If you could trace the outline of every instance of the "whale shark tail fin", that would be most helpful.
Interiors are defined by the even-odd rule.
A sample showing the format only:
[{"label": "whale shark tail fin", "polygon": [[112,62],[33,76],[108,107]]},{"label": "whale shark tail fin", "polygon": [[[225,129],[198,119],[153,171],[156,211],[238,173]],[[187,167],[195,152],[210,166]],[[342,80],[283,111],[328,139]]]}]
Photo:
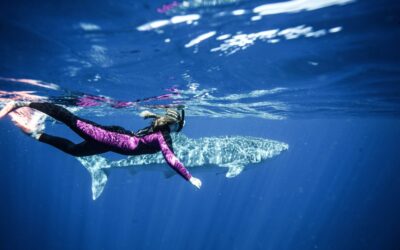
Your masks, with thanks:
[{"label": "whale shark tail fin", "polygon": [[91,176],[92,182],[92,196],[93,200],[95,200],[100,196],[103,191],[108,179],[107,172],[106,174],[105,169],[108,169],[110,166],[107,160],[103,157],[96,155],[95,156],[81,157],[77,157],[78,161],[88,170]]}]

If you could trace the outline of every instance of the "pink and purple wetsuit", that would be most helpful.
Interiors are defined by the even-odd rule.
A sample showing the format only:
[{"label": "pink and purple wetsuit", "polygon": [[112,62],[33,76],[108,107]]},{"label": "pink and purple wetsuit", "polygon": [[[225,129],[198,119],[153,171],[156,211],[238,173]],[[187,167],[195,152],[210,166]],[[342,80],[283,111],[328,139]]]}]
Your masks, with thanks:
[{"label": "pink and purple wetsuit", "polygon": [[127,155],[131,155],[152,154],[161,151],[167,163],[171,167],[186,180],[190,179],[191,175],[188,171],[175,155],[173,151],[169,127],[167,126],[162,129],[155,131],[150,127],[141,130],[136,133],[129,131],[117,126],[102,126],[91,121],[79,118],[64,108],[51,103],[30,103],[29,107],[40,111],[65,124],[85,140],[82,143],[76,144],[64,138],[54,136],[44,133],[40,136],[39,141],[49,144],[71,155],[80,157],[104,153],[109,151]]}]

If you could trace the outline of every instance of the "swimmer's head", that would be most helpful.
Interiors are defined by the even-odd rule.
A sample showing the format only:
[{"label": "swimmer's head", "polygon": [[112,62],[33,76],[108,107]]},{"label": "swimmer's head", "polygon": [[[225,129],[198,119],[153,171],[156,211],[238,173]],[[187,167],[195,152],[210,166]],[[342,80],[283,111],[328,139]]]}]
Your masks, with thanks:
[{"label": "swimmer's head", "polygon": [[184,110],[181,110],[181,112],[176,111],[178,110],[172,109],[167,109],[166,115],[165,116],[172,121],[169,125],[171,132],[180,132],[184,126],[185,122],[184,117]]},{"label": "swimmer's head", "polygon": [[152,125],[154,130],[159,130],[160,128],[168,126],[171,132],[180,132],[184,126],[185,122],[184,117],[184,110],[178,111],[174,109],[167,109],[165,115],[161,116],[150,112],[148,111],[144,111],[139,115],[146,119],[149,118],[154,118]]}]

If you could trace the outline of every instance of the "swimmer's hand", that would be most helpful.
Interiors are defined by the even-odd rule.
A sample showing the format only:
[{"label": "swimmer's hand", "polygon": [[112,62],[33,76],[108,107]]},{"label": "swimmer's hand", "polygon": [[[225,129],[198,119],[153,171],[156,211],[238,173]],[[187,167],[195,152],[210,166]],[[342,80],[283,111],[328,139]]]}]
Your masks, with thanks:
[{"label": "swimmer's hand", "polygon": [[192,176],[189,180],[191,183],[192,184],[198,188],[199,190],[201,187],[202,183],[200,179],[193,177]]}]

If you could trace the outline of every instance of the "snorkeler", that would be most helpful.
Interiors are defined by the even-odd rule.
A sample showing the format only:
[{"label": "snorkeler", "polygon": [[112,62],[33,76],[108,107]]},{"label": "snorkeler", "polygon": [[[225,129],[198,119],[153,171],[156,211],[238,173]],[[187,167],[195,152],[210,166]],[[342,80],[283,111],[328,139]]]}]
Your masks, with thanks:
[{"label": "snorkeler", "polygon": [[151,125],[134,133],[118,126],[103,126],[77,116],[73,114],[63,107],[50,103],[26,102],[9,102],[0,112],[0,119],[9,113],[19,108],[28,107],[42,112],[63,123],[85,140],[81,143],[75,144],[67,139],[50,135],[41,131],[37,131],[22,124],[18,125],[24,132],[41,142],[51,145],[68,154],[78,157],[87,156],[104,153],[109,151],[125,155],[131,155],[152,154],[161,151],[167,163],[181,176],[195,186],[200,189],[202,183],[200,179],[193,177],[175,155],[173,151],[170,133],[175,132],[180,132],[184,125],[184,109],[180,112],[173,109],[167,109],[166,114],[162,116],[144,110],[140,115],[146,119],[153,118]]}]

